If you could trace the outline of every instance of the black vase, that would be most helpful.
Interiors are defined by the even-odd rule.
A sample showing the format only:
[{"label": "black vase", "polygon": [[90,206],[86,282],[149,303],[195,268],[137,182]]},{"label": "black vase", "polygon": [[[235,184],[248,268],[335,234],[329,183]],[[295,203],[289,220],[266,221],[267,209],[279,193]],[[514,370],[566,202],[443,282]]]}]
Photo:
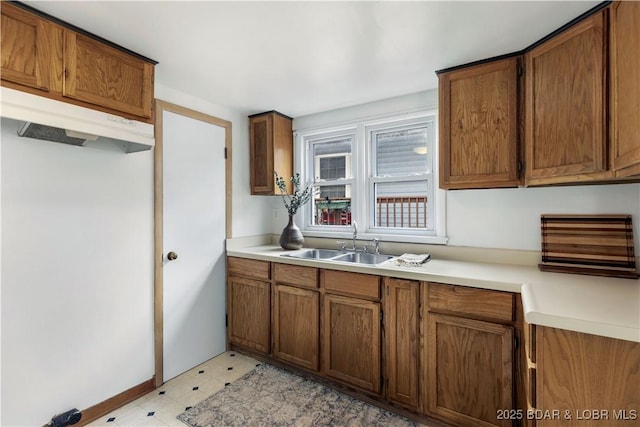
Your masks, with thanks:
[{"label": "black vase", "polygon": [[304,239],[302,234],[299,228],[295,224],[293,219],[293,215],[289,215],[289,221],[287,225],[283,230],[280,237],[279,242],[281,247],[285,249],[292,250],[300,249],[304,243]]}]

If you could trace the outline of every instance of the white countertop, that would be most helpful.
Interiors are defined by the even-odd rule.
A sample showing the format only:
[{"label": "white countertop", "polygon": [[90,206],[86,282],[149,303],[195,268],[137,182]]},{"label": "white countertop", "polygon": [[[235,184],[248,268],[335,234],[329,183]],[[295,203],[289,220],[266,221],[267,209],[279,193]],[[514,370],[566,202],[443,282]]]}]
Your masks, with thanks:
[{"label": "white countertop", "polygon": [[227,255],[231,256],[338,270],[366,273],[399,278],[419,280],[521,293],[525,318],[528,323],[570,330],[631,341],[640,342],[640,280],[624,279],[545,272],[541,272],[535,266],[526,266],[433,259],[418,267],[398,267],[392,260],[376,266],[370,266],[319,260],[307,260],[280,256],[294,251],[286,251],[274,244],[251,247],[227,249]]}]

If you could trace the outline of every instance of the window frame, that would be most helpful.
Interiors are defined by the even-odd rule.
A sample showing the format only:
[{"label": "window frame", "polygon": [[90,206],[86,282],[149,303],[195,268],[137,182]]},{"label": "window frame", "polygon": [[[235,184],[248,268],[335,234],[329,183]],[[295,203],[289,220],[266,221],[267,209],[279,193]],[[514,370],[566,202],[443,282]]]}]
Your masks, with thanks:
[{"label": "window frame", "polygon": [[[369,123],[365,125],[367,152],[367,162],[368,166],[366,175],[367,191],[367,199],[369,211],[367,229],[369,233],[389,235],[391,234],[417,236],[432,236],[436,233],[435,202],[431,203],[434,198],[434,187],[433,182],[434,178],[435,160],[433,154],[436,138],[435,132],[436,116],[425,115],[412,118],[408,118],[391,121],[382,121],[378,123]],[[431,128],[431,147],[427,147],[431,154],[429,155],[431,164],[427,172],[402,175],[376,176],[377,158],[377,150],[375,146],[374,134],[397,129],[408,129],[426,126]],[[432,226],[427,229],[417,229],[394,227],[377,227],[375,218],[376,212],[375,185],[379,183],[408,182],[415,182],[427,180],[427,225]],[[432,185],[428,184],[430,180]]]},{"label": "window frame", "polygon": [[[317,185],[351,184],[351,218],[358,223],[358,237],[367,240],[377,237],[380,241],[435,244],[446,244],[446,191],[438,189],[438,118],[436,110],[422,110],[414,112],[353,121],[339,126],[328,126],[295,131],[296,149],[296,165],[305,182],[313,182],[314,161],[312,144],[318,143],[344,135],[351,135],[352,178],[318,182]],[[401,127],[426,121],[432,123],[431,158],[431,173],[416,175],[415,180],[431,180],[427,195],[428,199],[427,213],[433,220],[432,230],[425,230],[406,228],[375,227],[375,216],[374,183],[379,182],[386,182],[414,180],[414,177],[403,176],[391,177],[373,177],[375,162],[371,131]],[[300,211],[299,223],[305,236],[344,239],[352,238],[353,229],[351,225],[313,225],[313,203],[307,203]]]}]

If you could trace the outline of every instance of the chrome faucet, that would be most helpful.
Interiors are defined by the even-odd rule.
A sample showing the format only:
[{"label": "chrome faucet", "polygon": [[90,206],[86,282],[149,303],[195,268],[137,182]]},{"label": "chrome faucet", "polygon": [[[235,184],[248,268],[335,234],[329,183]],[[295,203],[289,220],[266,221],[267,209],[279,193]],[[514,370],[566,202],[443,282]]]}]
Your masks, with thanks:
[{"label": "chrome faucet", "polygon": [[354,219],[352,222],[353,234],[352,240],[353,242],[352,246],[353,250],[356,250],[356,246],[357,228],[357,223]]}]

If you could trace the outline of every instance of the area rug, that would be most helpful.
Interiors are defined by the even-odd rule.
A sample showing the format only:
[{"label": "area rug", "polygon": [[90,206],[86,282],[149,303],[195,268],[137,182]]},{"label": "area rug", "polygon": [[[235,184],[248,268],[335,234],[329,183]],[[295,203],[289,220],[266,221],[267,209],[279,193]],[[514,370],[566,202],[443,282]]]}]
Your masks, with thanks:
[{"label": "area rug", "polygon": [[226,426],[294,426],[298,427],[315,426],[347,426],[351,427],[378,426],[416,426],[417,424],[406,418],[358,400],[316,382],[288,372],[268,364],[261,364],[250,372],[192,408],[177,416],[179,420],[193,427]]}]

